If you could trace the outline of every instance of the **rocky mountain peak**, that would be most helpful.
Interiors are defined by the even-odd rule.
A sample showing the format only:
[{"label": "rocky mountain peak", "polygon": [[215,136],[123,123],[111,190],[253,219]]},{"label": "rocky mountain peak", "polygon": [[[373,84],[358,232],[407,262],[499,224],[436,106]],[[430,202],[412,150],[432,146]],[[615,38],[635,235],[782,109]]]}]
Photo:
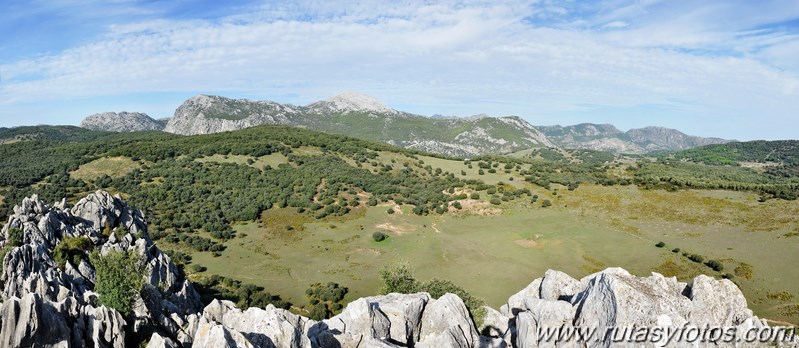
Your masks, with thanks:
[{"label": "rocky mountain peak", "polygon": [[156,120],[144,113],[132,112],[127,112],[123,111],[118,113],[114,112],[106,112],[93,114],[85,118],[80,124],[81,127],[93,130],[117,132],[125,132],[154,130],[162,130],[165,126],[166,122],[162,120]]},{"label": "rocky mountain peak", "polygon": [[367,95],[354,92],[345,92],[332,97],[325,100],[310,104],[309,107],[314,108],[318,108],[322,107],[339,112],[372,112],[392,114],[398,113],[399,112],[389,107],[379,100],[373,97]]}]

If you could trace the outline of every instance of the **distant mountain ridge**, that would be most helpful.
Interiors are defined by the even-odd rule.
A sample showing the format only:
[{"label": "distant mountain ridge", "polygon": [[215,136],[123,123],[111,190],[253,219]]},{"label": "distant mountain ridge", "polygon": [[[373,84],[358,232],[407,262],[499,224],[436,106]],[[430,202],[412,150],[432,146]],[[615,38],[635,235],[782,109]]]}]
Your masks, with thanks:
[{"label": "distant mountain ridge", "polygon": [[166,132],[184,135],[206,134],[230,131],[266,124],[280,124],[383,142],[403,147],[465,158],[487,154],[503,154],[539,147],[587,149],[620,153],[641,154],[654,151],[676,151],[709,144],[725,143],[723,139],[690,136],[671,128],[649,127],[622,132],[612,125],[587,123],[571,126],[534,126],[518,116],[492,117],[485,114],[463,117],[437,115],[430,117],[395,110],[374,97],[352,92],[347,92],[303,106],[267,101],[228,98],[219,96],[199,95],[190,98],[177,108],[173,117],[169,119],[155,120],[142,113],[102,113],[89,116],[81,123],[81,127],[94,130],[117,131],[162,130]]},{"label": "distant mountain ridge", "polygon": [[166,125],[166,120],[157,120],[152,118],[146,114],[135,112],[123,112],[118,113],[114,112],[109,112],[97,113],[89,116],[80,123],[80,127],[92,130],[119,132],[124,132],[148,130],[163,130]]},{"label": "distant mountain ridge", "polygon": [[205,134],[235,130],[265,124],[281,124],[378,141],[404,147],[459,157],[467,157],[490,153],[507,153],[534,147],[555,147],[553,143],[531,125],[518,117],[491,117],[438,119],[394,110],[372,97],[350,92],[304,106],[299,106],[268,101],[259,101],[203,95],[192,97],[179,107],[164,129],[167,132],[186,135]]},{"label": "distant mountain ridge", "polygon": [[726,143],[730,140],[715,138],[705,138],[686,134],[674,129],[653,126],[628,130],[624,132],[609,124],[601,124],[584,123],[570,126],[541,126],[535,127],[561,148],[586,149],[619,153],[640,154],[658,151],[678,151],[705,145]]}]

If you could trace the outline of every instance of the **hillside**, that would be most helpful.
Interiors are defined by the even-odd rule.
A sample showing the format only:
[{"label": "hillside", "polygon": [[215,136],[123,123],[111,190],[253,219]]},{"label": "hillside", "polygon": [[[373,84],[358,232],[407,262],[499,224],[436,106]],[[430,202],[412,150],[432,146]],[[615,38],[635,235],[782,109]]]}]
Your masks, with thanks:
[{"label": "hillside", "polygon": [[146,114],[133,112],[122,112],[118,113],[112,112],[106,112],[90,115],[81,122],[80,127],[92,130],[116,132],[128,132],[139,131],[162,130],[166,127],[166,122],[162,120],[155,120]]},{"label": "hillside", "polygon": [[799,141],[795,140],[786,140],[784,141],[762,141],[734,142],[718,145],[710,145],[688,150],[682,151],[675,154],[675,158],[701,163],[716,165],[740,165],[750,163],[769,164],[773,166],[795,167],[799,165]]},{"label": "hillside", "polygon": [[435,119],[393,110],[374,98],[354,93],[347,93],[305,106],[297,106],[267,101],[254,101],[202,95],[191,98],[178,108],[164,131],[179,134],[206,134],[228,131],[266,124],[276,124],[287,125],[383,142],[407,148],[460,157],[470,157],[490,153],[507,153],[533,147],[554,145],[524,120],[517,117],[464,119]]},{"label": "hillside", "polygon": [[[799,187],[798,176],[777,176],[744,167],[722,167],[664,159],[656,162],[588,150],[558,151],[539,149],[515,157],[487,156],[461,160],[381,143],[304,129],[273,125],[205,135],[184,136],[160,132],[106,133],[71,127],[34,127],[0,130],[0,135],[16,140],[0,146],[0,221],[18,213],[14,206],[34,193],[44,201],[76,205],[86,195],[102,190],[117,194],[134,207],[143,207],[150,238],[196,286],[204,302],[223,297],[242,307],[272,304],[309,317],[324,318],[340,313],[342,306],[356,298],[374,295],[381,286],[379,270],[399,260],[413,260],[413,266],[430,287],[443,279],[459,285],[463,291],[497,309],[511,294],[551,267],[582,277],[616,264],[639,276],[655,271],[687,283],[699,274],[735,280],[758,315],[776,320],[799,321],[790,298],[778,294],[799,291],[798,271],[778,267],[785,253],[790,253],[799,234],[799,202],[772,198],[794,199]],[[318,307],[306,293],[336,288],[337,298]],[[723,270],[690,259],[696,254],[721,263]],[[670,246],[662,250],[654,246],[662,241]],[[486,281],[473,282],[475,273]]]},{"label": "hillside", "polygon": [[630,154],[641,154],[660,151],[673,151],[682,150],[709,144],[725,143],[727,140],[716,138],[706,138],[687,135],[677,130],[660,127],[648,127],[637,129],[631,129],[626,132],[622,132],[614,126],[609,124],[598,124],[584,123],[571,126],[537,126],[536,128],[546,135],[550,140],[561,148],[570,149],[583,149]]},{"label": "hillside", "polygon": [[[0,337],[3,346],[84,346],[107,347],[146,346],[151,348],[172,347],[408,347],[522,347],[552,344],[539,335],[536,328],[558,329],[565,325],[587,329],[620,328],[655,325],[675,329],[685,325],[737,328],[730,336],[704,338],[703,345],[747,339],[747,346],[764,347],[776,343],[797,345],[797,340],[774,336],[757,339],[747,338],[744,329],[768,327],[768,323],[752,314],[741,291],[731,281],[700,275],[686,283],[655,273],[648,277],[637,277],[620,268],[609,268],[577,280],[562,272],[550,270],[507,299],[499,310],[484,306],[474,307],[472,297],[450,283],[438,280],[435,287],[420,284],[409,270],[398,268],[384,273],[387,295],[356,298],[337,314],[328,318],[309,318],[279,307],[280,299],[263,293],[257,287],[241,286],[248,298],[238,306],[222,296],[203,301],[195,287],[166,253],[162,252],[151,240],[141,212],[102,190],[82,198],[71,208],[62,201],[49,206],[36,195],[23,200],[0,233],[0,246],[5,254],[3,261]],[[559,344],[609,345],[612,339],[606,335],[561,338]],[[651,339],[664,344],[667,338],[653,335]],[[670,344],[678,343],[688,339],[676,338]],[[38,281],[52,286],[36,287]]]}]

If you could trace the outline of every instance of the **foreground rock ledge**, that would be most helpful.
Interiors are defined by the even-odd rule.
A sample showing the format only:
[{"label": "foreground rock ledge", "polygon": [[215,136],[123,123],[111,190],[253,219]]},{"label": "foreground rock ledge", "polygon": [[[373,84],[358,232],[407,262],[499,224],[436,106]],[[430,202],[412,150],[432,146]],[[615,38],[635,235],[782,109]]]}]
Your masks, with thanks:
[{"label": "foreground rock ledge", "polygon": [[[117,196],[98,191],[80,200],[73,208],[67,208],[64,201],[48,206],[34,195],[17,206],[0,233],[0,247],[9,243],[9,229],[16,228],[23,230],[22,246],[10,247],[3,260],[3,270],[0,280],[3,301],[0,305],[0,347],[124,347],[127,342],[146,341],[148,347],[535,347],[558,347],[663,346],[664,342],[633,343],[613,342],[608,336],[588,341],[573,339],[556,342],[539,341],[538,328],[597,328],[601,332],[612,327],[682,327],[686,325],[736,327],[741,332],[748,328],[766,327],[766,323],[753,315],[739,289],[730,281],[698,276],[689,284],[654,273],[648,277],[637,277],[620,268],[610,268],[578,280],[552,269],[512,297],[497,311],[488,307],[484,322],[477,327],[462,300],[451,293],[434,300],[428,293],[398,294],[361,298],[352,302],[338,316],[318,322],[275,307],[239,309],[232,302],[215,300],[203,308],[197,293],[188,281],[182,280],[176,266],[149,239],[143,215],[140,211],[129,207]],[[145,283],[132,315],[126,317],[111,308],[96,305],[97,294],[93,292],[95,275],[93,266],[83,261],[77,266],[67,261],[62,270],[55,265],[51,254],[64,237],[86,236],[102,254],[112,250],[135,250],[146,262]],[[667,346],[722,346],[726,344],[671,342]],[[739,347],[772,346],[768,344],[743,343]],[[100,233],[107,227],[115,230],[109,237]],[[782,342],[781,346],[797,347],[796,342]]]}]

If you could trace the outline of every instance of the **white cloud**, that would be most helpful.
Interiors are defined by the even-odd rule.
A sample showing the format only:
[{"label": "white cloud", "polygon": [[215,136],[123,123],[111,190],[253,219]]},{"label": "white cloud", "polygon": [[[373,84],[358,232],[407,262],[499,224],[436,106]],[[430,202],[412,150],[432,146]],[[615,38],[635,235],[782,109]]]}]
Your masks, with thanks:
[{"label": "white cloud", "polygon": [[[511,3],[428,4],[404,3],[382,7],[369,2],[343,7],[323,2],[268,6],[215,21],[162,19],[115,25],[97,41],[31,60],[16,61],[3,67],[4,80],[0,88],[0,105],[15,112],[25,103],[144,93],[229,93],[268,98],[281,95],[294,95],[288,102],[306,103],[349,89],[374,94],[390,104],[414,106],[410,111],[462,115],[480,113],[529,115],[535,124],[568,114],[582,120],[601,110],[619,110],[620,119],[590,119],[595,122],[618,122],[625,125],[664,124],[666,118],[631,117],[629,111],[643,105],[655,105],[674,114],[679,123],[694,117],[700,125],[683,126],[710,136],[714,131],[701,128],[725,118],[770,117],[776,121],[798,122],[792,117],[799,108],[799,68],[794,57],[799,54],[795,34],[778,30],[752,31],[752,27],[724,27],[708,22],[718,20],[720,5],[692,9],[667,21],[663,16],[685,9],[678,6],[662,9],[663,3],[647,2],[612,8],[585,20],[589,29],[539,23],[532,19],[542,14],[572,13],[572,9],[554,9],[548,4]],[[776,10],[750,20],[752,26],[784,18]],[[743,138],[744,128],[716,135]],[[70,116],[73,124],[87,114],[100,110],[90,110]],[[13,112],[0,110],[5,123]],[[580,18],[570,15],[562,20],[573,23]],[[635,21],[636,16],[652,17],[646,22]],[[614,30],[591,30],[594,25]]]}]

